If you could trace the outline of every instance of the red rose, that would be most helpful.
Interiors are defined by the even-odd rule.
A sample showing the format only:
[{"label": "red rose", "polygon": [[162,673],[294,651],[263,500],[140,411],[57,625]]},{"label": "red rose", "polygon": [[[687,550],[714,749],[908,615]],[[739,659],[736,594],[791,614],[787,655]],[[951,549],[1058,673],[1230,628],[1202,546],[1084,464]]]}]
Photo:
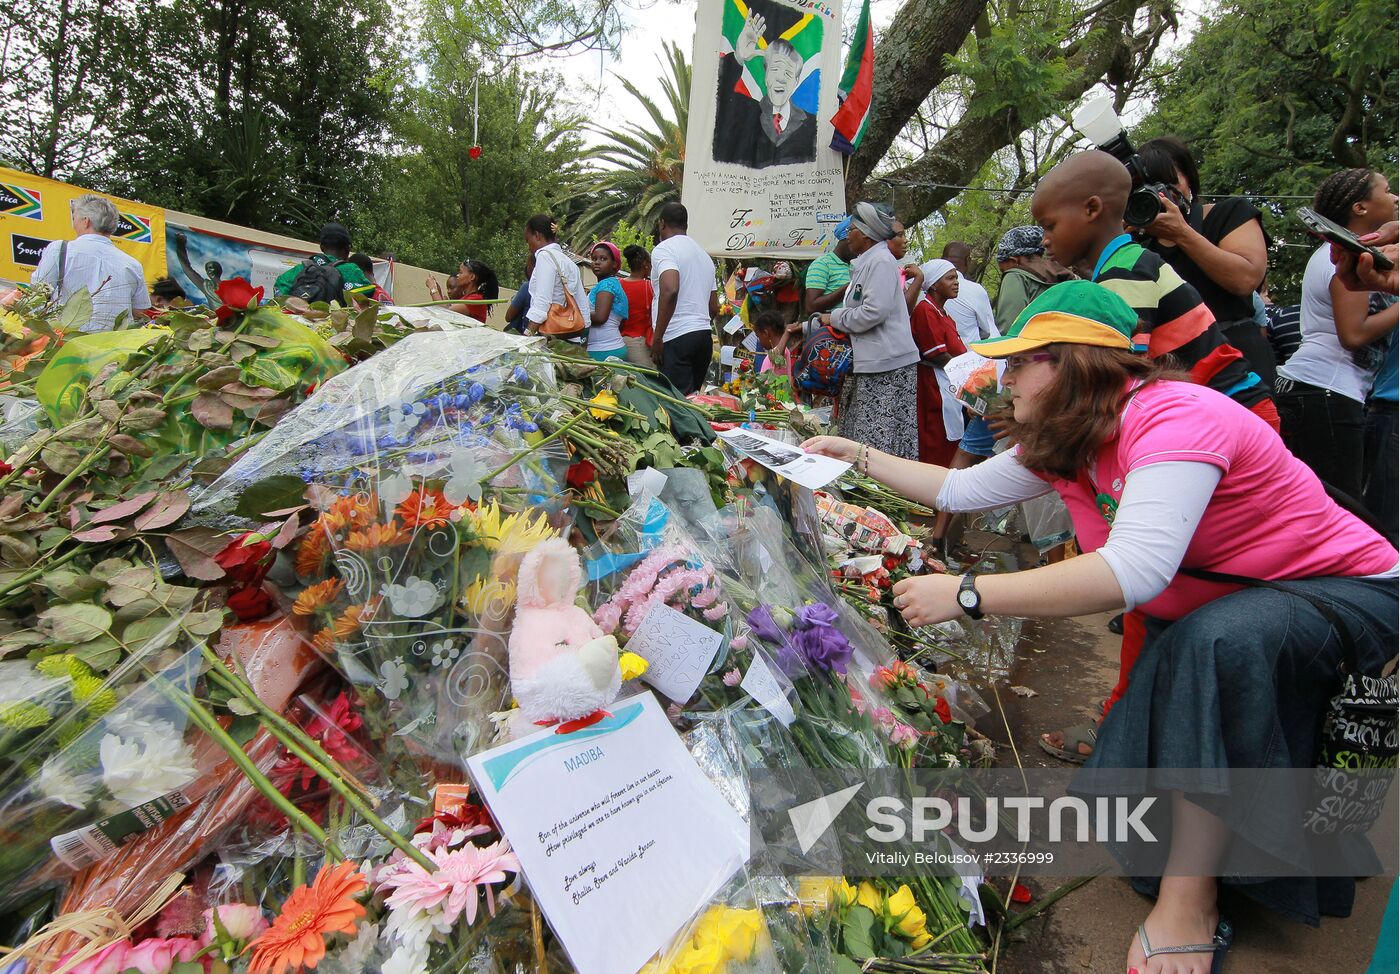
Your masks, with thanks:
[{"label": "red rose", "polygon": [[596,468],[589,460],[580,460],[569,467],[566,473],[566,483],[568,487],[578,490],[582,490],[596,479],[597,475]]},{"label": "red rose", "polygon": [[232,591],[225,602],[227,606],[235,615],[239,622],[252,622],[264,618],[276,608],[272,598],[260,584],[243,587]]},{"label": "red rose", "polygon": [[245,533],[234,540],[214,556],[214,560],[225,572],[229,579],[241,586],[251,587],[260,585],[270,567],[272,548],[270,542],[263,540],[250,544],[243,543],[252,533]]},{"label": "red rose", "polygon": [[13,466],[0,460],[0,476],[7,476],[12,473],[14,470]]},{"label": "red rose", "polygon": [[256,308],[263,298],[264,288],[253,288],[250,282],[240,276],[220,282],[216,289],[216,294],[224,304],[216,312],[218,320],[221,324],[232,315]]},{"label": "red rose", "polygon": [[1031,902],[1032,898],[1031,892],[1027,886],[1017,883],[1013,888],[1011,895],[1012,902],[1019,904],[1027,904]]},{"label": "red rose", "polygon": [[949,706],[946,700],[942,698],[938,698],[935,702],[934,707],[935,712],[941,721],[945,724],[952,722],[952,717]]},{"label": "red rose", "polygon": [[476,160],[482,157],[483,150],[479,145],[475,145],[469,148],[468,152],[470,160]]}]

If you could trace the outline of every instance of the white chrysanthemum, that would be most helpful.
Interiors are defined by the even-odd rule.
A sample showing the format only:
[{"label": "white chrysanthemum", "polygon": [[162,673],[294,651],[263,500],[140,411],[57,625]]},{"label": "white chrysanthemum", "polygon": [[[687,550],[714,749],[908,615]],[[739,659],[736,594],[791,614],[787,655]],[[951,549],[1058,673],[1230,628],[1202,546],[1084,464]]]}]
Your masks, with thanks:
[{"label": "white chrysanthemum", "polygon": [[[175,727],[166,721],[143,722],[138,732],[130,735],[113,733],[106,734],[98,745],[104,783],[119,808],[131,808],[176,790],[193,780],[196,775],[192,753]],[[130,725],[124,725],[127,731],[136,730]]]},{"label": "white chrysanthemum", "polygon": [[37,780],[37,788],[45,797],[79,809],[86,808],[92,796],[90,787],[78,777],[69,773],[61,756],[56,755],[45,761],[41,767]]}]

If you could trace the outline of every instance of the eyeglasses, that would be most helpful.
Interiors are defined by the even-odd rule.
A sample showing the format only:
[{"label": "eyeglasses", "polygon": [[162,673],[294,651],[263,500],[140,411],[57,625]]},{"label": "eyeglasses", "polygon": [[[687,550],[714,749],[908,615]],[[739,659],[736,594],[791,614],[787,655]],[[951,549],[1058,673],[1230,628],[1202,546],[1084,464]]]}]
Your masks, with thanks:
[{"label": "eyeglasses", "polygon": [[1058,360],[1054,354],[1047,352],[1036,352],[1020,355],[1010,355],[1005,360],[1005,372],[1012,372],[1034,362],[1048,361],[1053,362]]}]

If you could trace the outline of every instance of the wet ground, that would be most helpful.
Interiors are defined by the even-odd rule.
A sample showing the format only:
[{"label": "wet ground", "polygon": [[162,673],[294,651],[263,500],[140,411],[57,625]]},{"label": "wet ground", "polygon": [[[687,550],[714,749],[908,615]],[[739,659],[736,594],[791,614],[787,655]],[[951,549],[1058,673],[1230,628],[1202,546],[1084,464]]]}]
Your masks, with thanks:
[{"label": "wet ground", "polygon": [[[977,727],[1002,745],[1014,744],[1025,767],[1052,767],[1060,763],[1037,747],[1037,734],[1082,722],[1113,685],[1118,669],[1119,638],[1106,629],[1109,615],[1026,624],[1010,679],[997,693],[1006,718],[1005,727],[997,713],[997,699],[986,693],[993,712],[980,720]],[[1103,876],[1082,886],[1015,931],[1015,941],[1003,947],[996,974],[1123,974],[1128,941],[1149,909],[1149,901],[1135,893],[1125,879]],[[1384,877],[1359,882],[1355,909],[1351,918],[1325,920],[1319,930],[1293,923],[1237,899],[1221,903],[1236,927],[1236,941],[1223,970],[1228,974],[1364,974],[1373,951],[1392,880]],[[1035,877],[1027,882],[1036,901],[1068,880]],[[1015,766],[1016,759],[1010,746],[999,749],[1000,765]],[[1009,684],[1036,690],[1035,697],[1021,697],[1009,691]],[[1004,890],[1008,881],[1002,878],[997,885]]]}]

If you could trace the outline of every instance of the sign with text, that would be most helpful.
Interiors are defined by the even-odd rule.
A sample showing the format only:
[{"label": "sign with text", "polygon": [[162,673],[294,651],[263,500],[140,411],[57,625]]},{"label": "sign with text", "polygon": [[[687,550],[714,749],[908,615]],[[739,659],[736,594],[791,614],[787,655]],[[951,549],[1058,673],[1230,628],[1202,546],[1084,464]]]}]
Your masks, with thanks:
[{"label": "sign with text", "polygon": [[697,14],[683,200],[689,212],[689,234],[713,255],[814,258],[835,245],[832,229],[845,215],[842,157],[830,147],[841,64],[841,9],[839,0],[700,0]]},{"label": "sign with text", "polygon": [[470,757],[468,764],[483,798],[522,864],[524,877],[579,974],[633,974],[664,948],[748,860],[749,828],[699,768],[650,692],[615,703],[608,718],[565,735],[552,728]]},{"label": "sign with text", "polygon": [[[0,255],[0,280],[28,283],[44,249],[52,241],[74,239],[69,203],[90,192],[83,188],[10,169],[0,167],[0,232],[10,244]],[[148,283],[167,273],[164,209],[109,196],[119,212],[118,226],[110,237],[118,248],[141,262]]]}]

